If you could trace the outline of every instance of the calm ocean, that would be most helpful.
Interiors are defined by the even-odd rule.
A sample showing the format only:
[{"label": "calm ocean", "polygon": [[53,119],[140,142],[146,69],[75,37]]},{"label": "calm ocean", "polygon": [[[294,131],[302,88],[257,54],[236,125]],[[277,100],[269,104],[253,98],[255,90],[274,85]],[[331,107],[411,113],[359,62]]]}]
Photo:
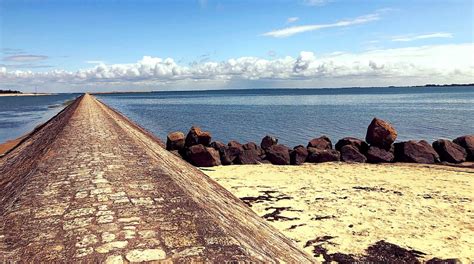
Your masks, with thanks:
[{"label": "calm ocean", "polygon": [[193,124],[211,132],[214,140],[224,141],[235,140],[242,142],[253,141],[259,143],[262,137],[268,134],[277,136],[281,143],[293,146],[300,144],[306,145],[309,139],[322,135],[328,135],[334,142],[345,136],[365,137],[366,130],[373,117],[379,117],[392,123],[398,130],[399,140],[424,139],[431,141],[440,138],[454,138],[461,135],[474,133],[474,87],[448,87],[426,88],[361,88],[339,89],[274,89],[230,90],[191,92],[163,92],[128,94],[111,94],[97,96],[101,100],[124,114],[164,140],[168,132],[179,130],[186,133]]},{"label": "calm ocean", "polygon": [[[366,129],[372,118],[376,116],[392,123],[398,130],[399,140],[424,139],[431,141],[438,138],[447,138],[451,139],[460,135],[474,133],[474,87],[441,87],[437,88],[364,88],[336,89],[267,89],[178,92],[164,92],[98,95],[99,99],[116,109],[164,140],[168,132],[180,130],[186,133],[193,124],[211,132],[214,140],[224,141],[237,140],[241,142],[254,141],[258,143],[265,134],[277,135],[281,143],[291,146],[301,144],[306,145],[308,140],[316,136],[327,135],[334,141],[346,136],[365,137]],[[15,138],[29,132],[36,126],[50,118],[62,109],[61,104],[66,100],[74,98],[77,94],[61,94],[50,96],[24,97],[0,97],[0,142]]]},{"label": "calm ocean", "polygon": [[56,94],[58,95],[38,96],[28,96],[0,97],[0,143],[4,142],[4,141],[17,138],[33,130],[38,125],[45,122],[59,112],[64,107],[63,103],[68,100],[75,98],[79,94]]}]

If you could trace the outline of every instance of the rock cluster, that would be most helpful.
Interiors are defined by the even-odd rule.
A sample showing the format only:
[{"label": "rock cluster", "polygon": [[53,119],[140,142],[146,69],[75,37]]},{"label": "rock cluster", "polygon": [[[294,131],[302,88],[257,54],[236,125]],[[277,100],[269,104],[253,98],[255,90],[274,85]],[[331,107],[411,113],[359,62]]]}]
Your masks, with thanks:
[{"label": "rock cluster", "polygon": [[440,139],[430,144],[426,141],[413,141],[395,142],[398,134],[393,125],[381,119],[374,118],[367,129],[366,140],[350,137],[346,137],[339,140],[334,147],[330,139],[324,135],[310,140],[306,147],[299,145],[292,149],[279,143],[277,138],[269,135],[265,136],[259,145],[253,142],[242,144],[236,141],[231,141],[226,144],[219,141],[212,141],[211,132],[203,131],[198,127],[193,126],[186,136],[179,131],[168,134],[166,148],[174,154],[183,158],[195,166],[204,167],[237,164],[252,164],[271,163],[277,165],[300,165],[306,162],[311,163],[316,163],[340,161],[355,163],[381,163],[402,162],[432,164],[441,162],[454,163],[460,163],[466,161],[474,161],[474,135],[461,136],[452,141],[445,139]]}]

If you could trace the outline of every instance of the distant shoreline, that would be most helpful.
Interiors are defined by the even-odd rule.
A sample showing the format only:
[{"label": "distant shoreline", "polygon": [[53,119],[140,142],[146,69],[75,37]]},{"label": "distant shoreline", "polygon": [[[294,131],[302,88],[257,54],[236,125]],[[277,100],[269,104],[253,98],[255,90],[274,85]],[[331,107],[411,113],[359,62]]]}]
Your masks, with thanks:
[{"label": "distant shoreline", "polygon": [[23,96],[41,96],[54,95],[51,93],[0,93],[0,97],[6,97]]},{"label": "distant shoreline", "polygon": [[169,92],[178,93],[201,93],[205,92],[234,91],[239,91],[262,90],[333,90],[366,89],[372,89],[376,88],[381,89],[406,88],[430,88],[467,87],[474,86],[474,82],[469,84],[443,84],[445,85],[430,84],[414,86],[385,86],[381,87],[377,86],[366,87],[360,86],[348,87],[326,88],[315,88],[317,87],[310,88],[300,88],[296,87],[292,88],[282,88],[284,87],[276,88],[242,88],[216,89],[194,90],[161,90],[139,91],[120,91],[98,92],[90,92],[90,94],[95,95],[121,94],[149,93],[171,93]]}]

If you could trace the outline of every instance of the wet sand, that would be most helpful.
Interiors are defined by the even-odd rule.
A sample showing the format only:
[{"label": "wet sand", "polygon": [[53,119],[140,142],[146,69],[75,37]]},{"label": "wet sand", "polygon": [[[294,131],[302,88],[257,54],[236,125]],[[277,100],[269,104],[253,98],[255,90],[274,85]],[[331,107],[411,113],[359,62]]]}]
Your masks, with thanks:
[{"label": "wet sand", "polygon": [[[307,164],[300,166],[244,165],[215,167],[202,170],[208,175],[250,205],[253,210],[290,238],[294,240],[309,253],[316,256],[315,251],[322,247],[330,253],[363,254],[366,248],[381,240],[425,253],[422,259],[427,260],[434,257],[443,258],[458,258],[464,263],[471,263],[474,259],[474,193],[474,169],[431,165],[393,164],[376,165],[366,164],[325,163],[327,164]],[[322,261],[322,255],[317,258]]]},{"label": "wet sand", "polygon": [[9,140],[5,142],[0,144],[0,155],[4,154],[5,153],[17,145],[26,135],[19,138],[11,140]]}]

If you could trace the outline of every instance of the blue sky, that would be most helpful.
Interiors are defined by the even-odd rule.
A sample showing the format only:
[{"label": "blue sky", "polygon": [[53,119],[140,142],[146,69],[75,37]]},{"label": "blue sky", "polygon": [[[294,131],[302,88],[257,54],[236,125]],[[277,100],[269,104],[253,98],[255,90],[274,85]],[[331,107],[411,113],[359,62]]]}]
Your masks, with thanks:
[{"label": "blue sky", "polygon": [[[355,62],[367,60],[367,68],[375,63],[374,71],[378,69],[377,83],[402,85],[401,81],[407,77],[387,78],[404,67],[400,63],[421,65],[416,70],[425,69],[430,56],[439,63],[451,65],[450,71],[462,70],[462,76],[445,76],[440,82],[470,81],[474,67],[461,57],[473,59],[473,1],[326,1],[322,0],[272,1],[110,1],[18,1],[2,0],[1,5],[1,44],[2,52],[0,85],[25,89],[33,85],[48,87],[53,90],[86,88],[91,89],[118,89],[125,86],[140,89],[186,89],[190,83],[200,82],[197,86],[216,88],[246,88],[250,86],[281,86],[300,87],[352,86],[344,82],[358,73],[348,70],[336,72],[339,67],[353,67]],[[419,48],[411,53],[414,59],[385,61],[383,54],[376,54],[377,61],[366,58],[375,51],[390,53],[393,58],[397,57],[395,49],[405,53],[404,48]],[[143,65],[145,56],[149,56],[153,74],[141,72],[130,77],[124,73],[130,70],[130,64]],[[427,72],[414,71],[409,85],[429,81]],[[362,80],[352,82],[362,86],[369,85],[371,72],[361,71]],[[449,46],[459,57],[433,55],[429,52],[445,51]],[[248,64],[264,64],[261,75],[251,74]],[[308,67],[296,74],[297,59],[306,60]],[[250,57],[254,60],[242,60],[229,67],[229,60]],[[58,71],[70,73],[67,77],[52,75]],[[343,60],[330,58],[339,54],[348,54]],[[423,62],[417,61],[418,51],[426,58]],[[157,65],[168,67],[158,75]],[[333,65],[331,74],[327,74],[328,65]],[[172,62],[164,63],[165,58],[172,58]],[[98,69],[108,74],[97,75]],[[281,63],[288,56],[293,59]],[[386,70],[381,76],[380,67]],[[294,72],[282,72],[287,68]],[[88,74],[78,74],[82,70]],[[117,75],[117,69],[123,72]]]}]

